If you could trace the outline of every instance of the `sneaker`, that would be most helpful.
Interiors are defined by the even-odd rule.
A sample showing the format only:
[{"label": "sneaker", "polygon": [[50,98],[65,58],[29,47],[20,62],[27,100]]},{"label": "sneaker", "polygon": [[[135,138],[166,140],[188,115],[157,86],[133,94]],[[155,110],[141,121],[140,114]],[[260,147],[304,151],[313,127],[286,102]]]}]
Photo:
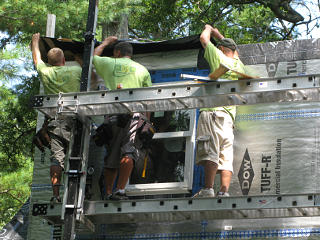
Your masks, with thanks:
[{"label": "sneaker", "polygon": [[60,196],[52,196],[52,199],[51,197],[50,202],[55,203],[61,203],[61,199]]},{"label": "sneaker", "polygon": [[105,196],[105,200],[112,200],[112,195],[114,194],[108,194]]},{"label": "sneaker", "polygon": [[128,200],[128,198],[125,193],[122,193],[118,191],[114,193],[113,193],[110,199],[113,200],[118,200],[116,201],[121,200]]},{"label": "sneaker", "polygon": [[215,197],[214,191],[213,188],[205,189],[206,188],[202,189],[197,193],[193,196],[192,197],[192,198],[205,197],[211,197],[211,198]]},{"label": "sneaker", "polygon": [[230,197],[230,194],[227,192],[218,192],[218,197]]}]

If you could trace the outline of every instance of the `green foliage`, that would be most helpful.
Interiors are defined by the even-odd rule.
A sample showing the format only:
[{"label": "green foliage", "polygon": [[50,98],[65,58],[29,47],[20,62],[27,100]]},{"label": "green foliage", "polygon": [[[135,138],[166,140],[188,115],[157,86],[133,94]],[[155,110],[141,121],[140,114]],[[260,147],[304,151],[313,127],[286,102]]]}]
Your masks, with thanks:
[{"label": "green foliage", "polygon": [[283,29],[277,27],[273,12],[269,9],[261,5],[253,4],[248,4],[232,10],[230,15],[226,19],[227,24],[224,29],[224,34],[231,37],[235,39],[237,43],[242,44],[249,43],[268,42],[281,40],[282,36],[286,34]]},{"label": "green foliage", "polygon": [[[31,156],[31,147],[32,137],[35,131],[36,124],[35,119],[35,112],[28,107],[27,97],[23,95],[20,96],[15,94],[12,90],[4,86],[0,86],[0,133],[1,131],[0,140],[0,167],[1,171],[6,171],[11,172],[23,167],[28,158]],[[25,89],[31,86],[27,83]]]},{"label": "green foliage", "polygon": [[[3,84],[0,87],[0,184],[0,229],[14,216],[30,195],[30,188],[32,180],[32,172],[33,168],[32,155],[33,150],[31,140],[36,128],[36,113],[29,105],[29,101],[31,96],[39,92],[39,81],[34,75],[33,66],[32,66],[30,50],[22,45],[17,44],[15,49],[11,47],[0,50],[0,80]],[[10,89],[7,85],[12,86]]]},{"label": "green foliage", "polygon": [[19,58],[18,57],[15,52],[12,52],[5,49],[1,49],[3,50],[0,50],[0,60],[1,58],[0,65],[0,81],[8,83],[10,80],[11,79],[15,78],[15,76],[18,70],[18,66],[11,60],[17,58]]},{"label": "green foliage", "polygon": [[156,0],[142,0],[141,4],[132,9],[130,16],[129,22],[129,26],[136,31],[138,36],[143,38],[160,39],[166,39],[188,35],[187,29],[188,23],[187,17],[192,18],[193,10],[192,5],[186,1],[180,0],[176,1]]},{"label": "green foliage", "polygon": [[[100,0],[98,18],[97,33],[102,33],[105,25],[111,22],[118,21],[123,14],[129,14],[129,33],[136,38],[146,38],[155,40],[162,39],[171,39],[200,33],[205,23],[211,24],[228,33],[230,27],[233,29],[238,28],[237,32],[233,30],[230,32],[238,33],[244,37],[242,42],[255,41],[265,41],[291,38],[296,37],[288,34],[288,30],[280,24],[279,20],[271,7],[279,4],[283,7],[280,0],[273,1],[272,5],[257,1],[237,0],[239,1],[211,0],[120,0],[114,1],[104,0]],[[0,3],[0,31],[7,32],[9,37],[3,39],[0,48],[5,44],[8,38],[16,41],[30,42],[31,35],[36,32],[40,32],[42,36],[45,35],[46,27],[47,13],[51,13],[56,15],[56,36],[82,41],[86,26],[88,6],[89,1],[77,0],[59,1],[49,0],[7,0]],[[292,14],[283,8],[283,13]],[[101,35],[96,37],[101,40]],[[294,30],[296,25],[292,25]]]},{"label": "green foliage", "polygon": [[[0,50],[0,54],[5,60],[0,63],[0,81],[6,84],[0,86],[0,163],[0,167],[1,171],[14,171],[24,166],[25,161],[31,156],[32,147],[31,140],[36,128],[36,113],[29,105],[30,97],[39,93],[39,81],[34,75],[33,66],[32,68],[30,51],[28,48],[18,44],[15,49],[8,49]],[[12,86],[16,82],[20,83],[14,87],[8,88],[8,84]],[[12,65],[13,68],[7,67]]]},{"label": "green foliage", "polygon": [[17,172],[8,173],[0,172],[0,217],[0,229],[12,219],[12,218],[30,196],[30,188],[32,181],[33,162],[32,162],[29,157],[26,161],[22,169],[15,171]]},{"label": "green foliage", "polygon": [[[11,38],[15,38],[24,42],[30,42],[31,36],[33,33],[40,32],[41,35],[45,35],[46,29],[47,13],[56,14],[56,36],[66,38],[77,40],[82,40],[85,32],[88,13],[88,5],[89,1],[77,0],[60,1],[50,0],[8,0],[0,2],[0,31],[6,32]],[[115,1],[101,0],[99,2],[99,23],[109,22],[124,13],[128,12],[127,3],[130,0],[119,0]]]},{"label": "green foliage", "polygon": [[173,1],[161,0],[142,0],[141,5],[133,8],[130,15],[129,24],[130,28],[135,35],[141,38],[164,39],[176,38],[189,35],[200,34],[205,24],[210,24],[219,29],[222,33],[235,39],[242,43],[272,41],[281,39],[285,33],[283,29],[276,28],[278,22],[273,12],[269,8],[257,3],[245,4],[233,4],[227,1],[217,0],[219,1],[200,0],[177,0]]},{"label": "green foliage", "polygon": [[24,72],[28,72],[32,70],[31,68],[30,61],[30,50],[23,45],[17,43],[14,47],[11,45],[2,49],[0,49],[0,82],[12,85],[15,81],[19,81],[22,76]]}]

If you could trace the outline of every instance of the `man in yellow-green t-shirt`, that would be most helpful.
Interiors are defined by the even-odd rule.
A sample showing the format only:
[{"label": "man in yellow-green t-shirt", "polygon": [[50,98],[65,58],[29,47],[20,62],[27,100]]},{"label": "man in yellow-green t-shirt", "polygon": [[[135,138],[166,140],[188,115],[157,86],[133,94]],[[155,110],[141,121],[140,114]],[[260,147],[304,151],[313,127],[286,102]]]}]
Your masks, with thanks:
[{"label": "man in yellow-green t-shirt", "polygon": [[[135,113],[123,126],[119,128],[119,124],[112,125],[113,137],[109,144],[107,144],[107,155],[104,160],[104,173],[106,188],[106,200],[122,200],[127,199],[125,192],[125,187],[131,174],[135,162],[139,159],[144,158],[145,154],[138,136],[136,136],[136,131],[139,119],[139,118],[144,117],[141,113]],[[99,46],[95,48],[93,61],[97,74],[104,79],[105,85],[109,90],[147,87],[152,85],[150,75],[147,69],[143,66],[131,59],[133,53],[133,49],[130,43],[126,42],[119,42],[114,46],[113,57],[100,57],[105,47],[112,45],[117,42],[117,38],[113,36],[110,36],[103,41]],[[119,175],[115,193],[113,191],[113,185],[118,173]],[[105,123],[113,121],[110,119],[116,116],[106,116]]]},{"label": "man in yellow-green t-shirt", "polygon": [[111,45],[117,41],[116,37],[111,36],[105,39],[95,50],[93,59],[93,63],[95,67],[97,74],[104,79],[105,85],[109,90],[121,89],[130,88],[134,88],[147,87],[152,85],[150,75],[148,71],[145,67],[131,59],[132,55],[132,47],[130,43],[126,42],[121,42],[116,44],[114,48],[113,57],[100,57],[105,47]]},{"label": "man in yellow-green t-shirt", "polygon": [[[32,36],[32,53],[34,64],[37,70],[44,88],[45,94],[54,94],[72,92],[79,92],[80,88],[80,83],[82,68],[79,66],[65,66],[65,59],[63,51],[59,48],[51,48],[47,54],[48,61],[48,65],[42,61],[39,46],[40,34],[38,32]],[[45,127],[50,138],[50,146],[49,146],[51,153],[50,161],[51,159],[50,174],[53,191],[53,196],[50,201],[57,202],[61,202],[59,194],[59,189],[62,173],[64,169],[64,163],[67,149],[69,144],[71,131],[73,124],[72,118],[60,117],[49,122],[45,121]]]},{"label": "man in yellow-green t-shirt", "polygon": [[33,48],[32,50],[34,62],[42,83],[44,87],[45,94],[57,94],[61,92],[65,93],[70,92],[79,92],[80,86],[80,81],[82,68],[79,66],[65,66],[65,60],[63,51],[59,48],[53,48],[49,50],[48,55],[48,64],[44,63],[41,58],[38,43],[39,45],[40,34],[34,34],[32,42],[33,44]]},{"label": "man in yellow-green t-shirt", "polygon": [[[66,65],[58,66],[50,65],[40,61],[36,65],[36,69],[39,74],[41,80],[44,87],[45,94],[57,94],[61,92],[63,93],[72,92],[79,92],[80,89],[81,67],[77,66],[64,66]],[[60,50],[56,47],[53,51]]]},{"label": "man in yellow-green t-shirt", "polygon": [[[233,122],[236,112],[236,106],[224,106],[226,107],[208,108],[200,109],[200,114],[197,129],[197,148],[196,163],[204,166],[205,178],[205,186],[193,197],[214,197],[215,195],[213,187],[216,174],[219,170],[221,177],[221,185],[217,196],[229,196],[228,191],[233,171],[233,142],[234,138],[233,129]],[[209,64],[211,72],[214,72],[222,64],[233,70],[243,73],[245,72],[243,64],[238,57],[236,49],[236,44],[232,39],[224,37],[218,30],[209,25],[206,25],[200,37],[200,41],[205,51],[205,58]],[[221,78],[233,80],[237,80],[238,78],[237,74],[231,71],[227,71]],[[211,36],[218,40],[218,47],[214,46],[210,40]]]}]

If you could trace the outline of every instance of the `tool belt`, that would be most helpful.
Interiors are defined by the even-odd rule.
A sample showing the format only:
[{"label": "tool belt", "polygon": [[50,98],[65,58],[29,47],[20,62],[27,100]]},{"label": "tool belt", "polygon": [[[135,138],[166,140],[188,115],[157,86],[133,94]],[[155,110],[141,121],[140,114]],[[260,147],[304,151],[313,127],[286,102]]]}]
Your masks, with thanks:
[{"label": "tool belt", "polygon": [[144,115],[140,114],[139,117],[133,117],[129,114],[123,114],[119,115],[114,115],[107,118],[107,120],[96,129],[96,133],[93,137],[94,142],[98,146],[102,146],[111,142],[113,137],[113,133],[112,129],[114,125],[121,128],[125,128],[131,120],[136,120],[138,121],[136,129],[136,133],[142,143],[144,148],[148,148],[151,144],[151,140],[155,132],[155,128],[152,124]]},{"label": "tool belt", "polygon": [[151,141],[156,131],[155,127],[153,125],[145,116],[141,114],[138,120],[137,129],[137,134],[141,141],[143,145],[143,148],[149,148],[151,145]]},{"label": "tool belt", "polygon": [[45,118],[45,120],[40,130],[34,135],[32,143],[42,152],[44,152],[46,147],[50,148],[50,144],[51,140],[50,136],[48,134],[48,125],[50,121],[48,118]]}]

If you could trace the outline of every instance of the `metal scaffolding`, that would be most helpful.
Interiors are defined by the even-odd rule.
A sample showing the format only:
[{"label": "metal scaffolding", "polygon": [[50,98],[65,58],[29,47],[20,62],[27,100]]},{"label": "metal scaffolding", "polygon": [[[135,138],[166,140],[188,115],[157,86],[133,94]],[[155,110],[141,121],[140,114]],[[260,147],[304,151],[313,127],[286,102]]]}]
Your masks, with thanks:
[{"label": "metal scaffolding", "polygon": [[[133,200],[116,202],[104,201],[84,201],[86,163],[88,159],[88,142],[92,116],[123,113],[163,111],[232,105],[254,104],[276,102],[319,101],[319,95],[320,79],[318,75],[278,78],[256,79],[232,81],[220,80],[208,83],[184,82],[153,86],[148,88],[90,92],[70,93],[35,97],[34,106],[37,110],[51,117],[58,115],[72,116],[80,120],[84,129],[81,154],[76,158],[83,168],[77,170],[69,168],[67,172],[70,178],[76,179],[79,184],[73,189],[78,193],[75,204],[65,200],[62,205],[57,204],[50,208],[47,203],[39,204],[34,204],[33,209],[35,215],[40,215],[53,223],[61,223],[65,215],[70,209],[75,210],[73,219],[85,226],[94,232],[94,225],[102,219],[110,223],[136,222],[147,221],[151,222],[168,221],[176,221],[192,219],[262,218],[320,216],[319,206],[320,194],[285,195],[253,196],[210,199],[175,198],[171,199]],[[65,226],[65,231],[75,232],[74,223],[72,229]],[[67,183],[65,193],[70,194],[70,188]]]}]

